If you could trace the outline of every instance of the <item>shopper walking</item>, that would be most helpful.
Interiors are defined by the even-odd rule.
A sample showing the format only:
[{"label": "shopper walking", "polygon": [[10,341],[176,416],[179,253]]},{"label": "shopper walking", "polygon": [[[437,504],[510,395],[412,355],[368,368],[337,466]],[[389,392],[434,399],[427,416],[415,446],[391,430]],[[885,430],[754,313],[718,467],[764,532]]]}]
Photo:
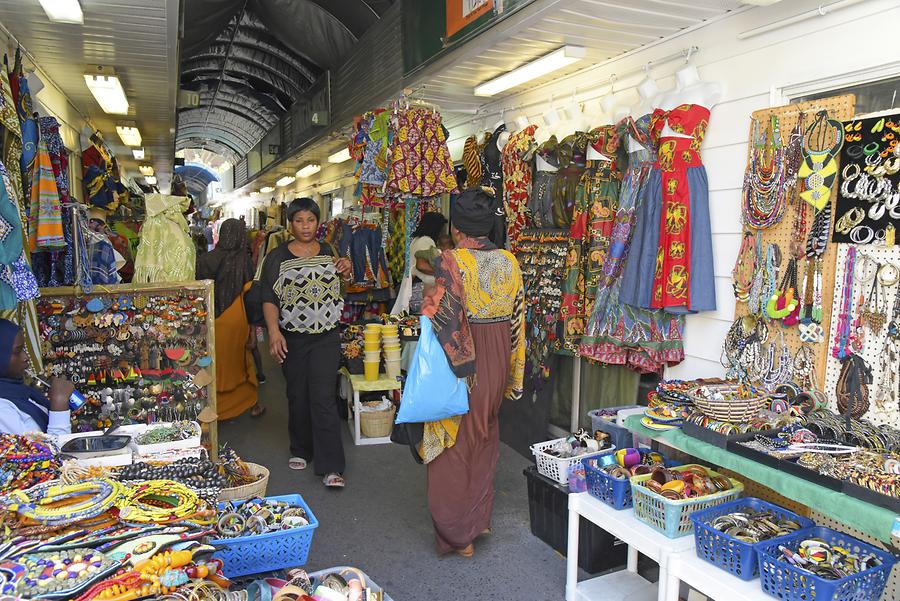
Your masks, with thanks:
[{"label": "shopper walking", "polygon": [[412,235],[409,248],[409,263],[406,275],[392,313],[397,314],[407,311],[412,314],[420,314],[424,288],[433,285],[434,281],[433,272],[428,256],[429,251],[437,248],[437,242],[444,230],[447,220],[440,212],[426,212],[422,217],[417,228]]},{"label": "shopper walking", "polygon": [[422,312],[431,318],[438,338],[456,376],[470,379],[469,411],[465,416],[425,424],[420,453],[427,465],[427,495],[440,553],[454,551],[464,556],[472,556],[474,538],[489,532],[494,494],[493,479],[499,452],[499,410],[503,399],[521,397],[525,358],[523,278],[514,255],[493,245],[487,237],[493,225],[493,200],[482,188],[464,192],[455,202],[451,210],[452,235],[457,249],[443,252],[434,262],[435,285],[426,295]]},{"label": "shopper walking", "polygon": [[219,420],[235,418],[252,408],[251,415],[257,418],[265,410],[258,402],[258,382],[250,351],[256,340],[253,328],[249,327],[244,301],[244,295],[254,275],[246,242],[245,226],[243,221],[231,218],[224,221],[221,226],[217,245],[213,250],[200,256],[197,262],[197,279],[214,279],[217,411]]},{"label": "shopper walking", "polygon": [[282,366],[286,381],[289,407],[290,467],[297,470],[305,469],[309,461],[315,461],[315,473],[324,476],[323,483],[329,487],[343,487],[345,463],[337,404],[336,387],[340,358],[340,338],[337,326],[343,306],[341,283],[350,276],[351,266],[349,259],[337,257],[333,247],[318,242],[316,235],[320,217],[318,205],[310,198],[293,199],[287,209],[287,217],[294,239],[273,250],[265,259],[260,281],[271,354]]}]

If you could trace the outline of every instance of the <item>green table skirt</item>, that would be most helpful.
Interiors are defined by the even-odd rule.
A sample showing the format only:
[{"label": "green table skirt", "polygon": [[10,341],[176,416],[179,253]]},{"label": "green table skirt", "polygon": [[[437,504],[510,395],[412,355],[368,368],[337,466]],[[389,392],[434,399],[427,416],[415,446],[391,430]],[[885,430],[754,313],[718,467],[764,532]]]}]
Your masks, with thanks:
[{"label": "green table skirt", "polygon": [[833,491],[801,478],[788,474],[689,436],[679,429],[660,432],[645,428],[640,422],[642,415],[626,417],[625,424],[628,429],[641,436],[648,437],[705,461],[730,470],[748,479],[775,490],[780,494],[886,543],[891,543],[891,533],[898,516],[891,511],[859,500],[839,492]]}]

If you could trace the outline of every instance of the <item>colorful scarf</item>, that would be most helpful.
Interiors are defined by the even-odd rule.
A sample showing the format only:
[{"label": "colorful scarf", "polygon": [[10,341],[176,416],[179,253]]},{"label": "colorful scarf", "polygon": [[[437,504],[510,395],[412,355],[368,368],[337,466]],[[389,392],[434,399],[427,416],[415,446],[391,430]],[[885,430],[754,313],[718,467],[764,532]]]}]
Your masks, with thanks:
[{"label": "colorful scarf", "polygon": [[[434,330],[440,343],[446,354],[451,368],[457,377],[471,379],[475,374],[475,350],[467,315],[466,291],[464,287],[460,270],[452,251],[445,251],[434,261],[434,270],[435,284],[424,299],[422,313],[432,319]],[[486,251],[497,249],[487,238],[467,238],[458,245],[459,249],[481,250]]]},{"label": "colorful scarf", "polygon": [[45,140],[41,139],[39,143],[36,164],[33,174],[31,190],[31,211],[29,217],[29,230],[30,248],[32,252],[39,250],[57,250],[66,246],[63,227],[60,199],[56,179],[48,149]]}]

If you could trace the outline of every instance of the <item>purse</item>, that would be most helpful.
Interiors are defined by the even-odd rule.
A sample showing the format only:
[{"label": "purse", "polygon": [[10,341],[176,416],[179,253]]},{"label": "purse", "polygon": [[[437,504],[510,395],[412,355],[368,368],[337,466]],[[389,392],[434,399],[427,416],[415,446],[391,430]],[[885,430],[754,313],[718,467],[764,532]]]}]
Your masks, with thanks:
[{"label": "purse", "polygon": [[262,291],[262,285],[260,281],[263,266],[266,261],[260,261],[256,273],[252,282],[244,297],[244,304],[247,321],[250,326],[266,326],[263,310]]}]

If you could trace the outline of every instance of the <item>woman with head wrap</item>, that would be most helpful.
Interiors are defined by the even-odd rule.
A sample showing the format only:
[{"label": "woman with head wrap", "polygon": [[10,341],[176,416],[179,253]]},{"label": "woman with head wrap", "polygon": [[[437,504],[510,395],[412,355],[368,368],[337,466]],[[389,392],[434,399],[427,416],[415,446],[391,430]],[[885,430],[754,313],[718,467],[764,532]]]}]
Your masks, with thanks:
[{"label": "woman with head wrap", "polygon": [[252,408],[251,416],[257,417],[265,411],[258,401],[258,382],[250,350],[256,342],[253,329],[249,326],[244,305],[244,295],[254,275],[243,222],[234,218],[225,220],[220,229],[217,247],[197,259],[197,279],[213,279],[214,285],[217,409],[219,420],[234,418]]},{"label": "woman with head wrap", "polygon": [[[391,312],[395,314],[407,311],[413,314],[420,314],[424,288],[434,284],[433,271],[429,260],[430,252],[437,247],[437,241],[440,237],[447,222],[446,218],[438,212],[426,212],[422,217],[417,228],[413,233],[410,242],[409,253],[409,263],[406,277],[409,281],[404,281],[396,302]],[[410,290],[404,294],[404,289]]]},{"label": "woman with head wrap", "polygon": [[25,347],[24,335],[20,327],[9,320],[0,319],[0,433],[13,434],[24,434],[30,432],[42,432],[57,436],[71,433],[70,415],[68,403],[74,387],[70,382],[57,378],[52,378],[48,396],[39,390],[25,384],[23,378],[29,366],[29,360]]},{"label": "woman with head wrap", "polygon": [[465,191],[451,206],[451,232],[457,248],[442,253],[433,263],[435,284],[426,294],[422,313],[431,318],[436,335],[455,374],[469,381],[469,412],[463,416],[425,424],[420,453],[428,468],[427,494],[439,552],[455,551],[465,557],[473,554],[475,537],[489,532],[494,493],[493,478],[499,454],[499,410],[503,399],[521,397],[525,358],[523,278],[514,255],[493,245],[487,238],[494,223],[493,200],[482,188]]}]

